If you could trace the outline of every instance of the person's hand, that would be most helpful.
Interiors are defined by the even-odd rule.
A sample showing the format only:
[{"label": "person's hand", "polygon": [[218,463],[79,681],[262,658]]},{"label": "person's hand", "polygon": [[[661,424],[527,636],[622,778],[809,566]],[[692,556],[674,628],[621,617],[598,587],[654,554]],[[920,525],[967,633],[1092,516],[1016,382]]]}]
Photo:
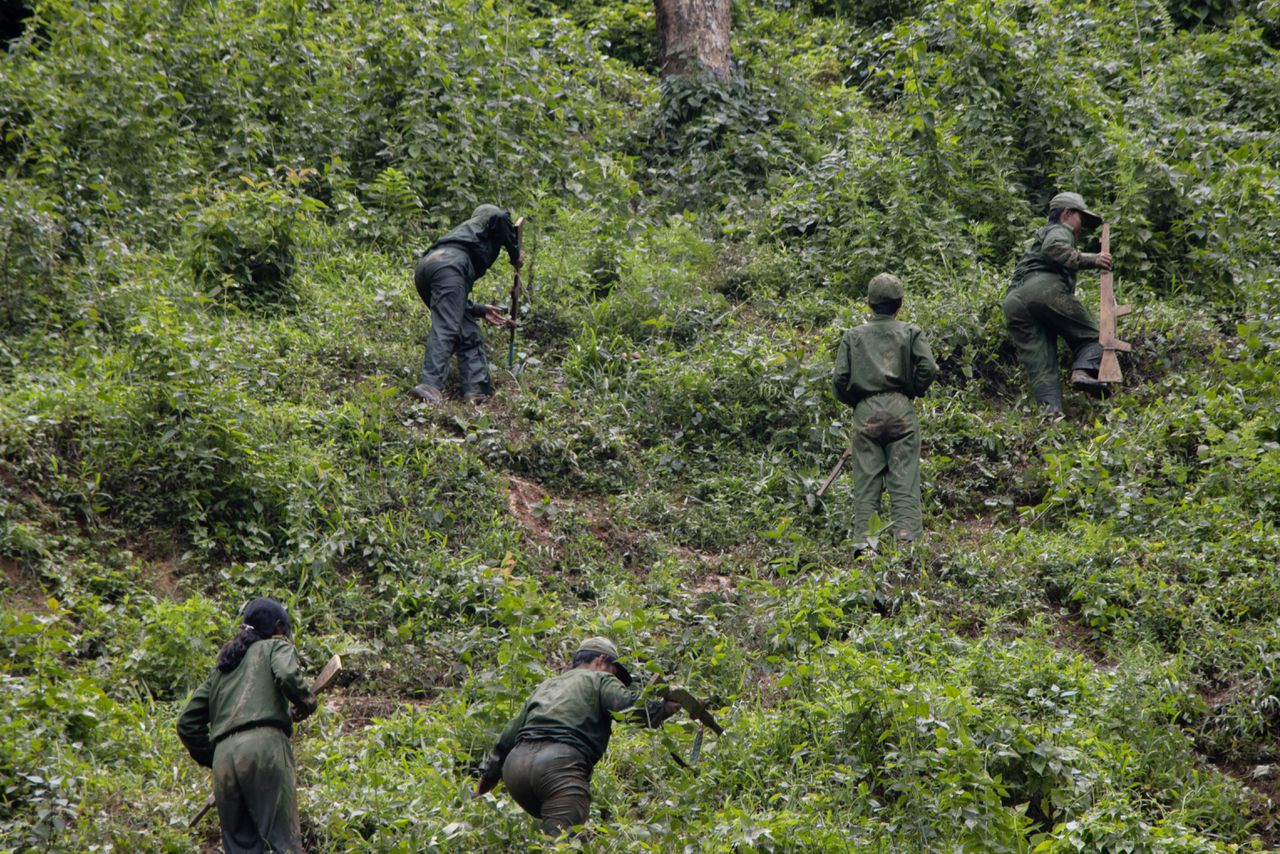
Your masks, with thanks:
[{"label": "person's hand", "polygon": [[490,779],[482,777],[478,779],[472,798],[478,798],[483,796],[492,790],[496,785],[497,779]]},{"label": "person's hand", "polygon": [[510,319],[504,316],[498,306],[492,305],[486,305],[486,309],[485,320],[491,324],[500,327],[504,327],[510,325]]},{"label": "person's hand", "polygon": [[1097,254],[1095,257],[1095,264],[1098,269],[1105,271],[1112,271],[1112,254],[1103,252]]},{"label": "person's hand", "polygon": [[520,252],[517,257],[513,265],[515,270],[517,271],[521,270],[524,265],[526,258],[525,254],[522,252]]},{"label": "person's hand", "polygon": [[305,709],[297,705],[292,705],[290,709],[290,718],[295,723],[301,722],[311,715],[313,710]]}]

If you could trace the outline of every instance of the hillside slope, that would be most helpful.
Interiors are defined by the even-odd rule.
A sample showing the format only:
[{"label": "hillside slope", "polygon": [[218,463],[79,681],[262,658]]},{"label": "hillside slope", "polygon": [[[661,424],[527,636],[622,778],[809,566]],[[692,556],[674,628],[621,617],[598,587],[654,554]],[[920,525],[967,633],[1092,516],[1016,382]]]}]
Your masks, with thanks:
[{"label": "hillside slope", "polygon": [[[0,62],[0,569],[0,851],[179,851],[216,845],[216,822],[186,830],[210,783],[179,745],[173,722],[252,596],[271,594],[287,604],[309,669],[342,652],[343,683],[295,738],[305,836],[314,851],[511,851],[539,846],[534,825],[506,795],[471,801],[474,765],[527,693],[589,634],[611,635],[637,666],[716,698],[726,735],[708,739],[695,771],[680,768],[694,731],[685,718],[659,732],[620,730],[594,777],[591,851],[1255,851],[1280,849],[1280,421],[1280,21],[1272,4],[1152,2],[736,3],[734,80],[664,85],[655,77],[649,4],[221,0],[211,3],[42,0]],[[921,401],[927,538],[916,547],[852,554],[850,478],[813,497],[843,444],[848,413],[830,395],[831,358],[841,331],[863,320],[866,279],[885,268],[906,280],[905,317],[927,330],[943,375]],[[1106,401],[1069,394],[1065,420],[1045,421],[1031,406],[998,309],[1015,258],[1058,187],[1077,189],[1113,223],[1118,292],[1139,310],[1123,321],[1127,384]],[[410,283],[412,261],[434,236],[489,200],[528,216],[534,293],[509,371],[503,335],[488,338],[499,392],[488,405],[425,409],[410,399],[429,320]],[[479,299],[504,302],[511,272],[503,260],[476,286]]]}]

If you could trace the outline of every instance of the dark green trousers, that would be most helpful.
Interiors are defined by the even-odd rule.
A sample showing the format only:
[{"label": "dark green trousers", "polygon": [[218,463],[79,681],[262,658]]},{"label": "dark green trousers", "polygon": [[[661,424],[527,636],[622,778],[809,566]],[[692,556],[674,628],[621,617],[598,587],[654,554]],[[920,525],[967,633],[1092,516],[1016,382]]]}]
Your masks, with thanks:
[{"label": "dark green trousers", "polygon": [[1073,352],[1072,370],[1081,369],[1096,374],[1102,355],[1097,324],[1091,314],[1062,280],[1054,276],[1035,276],[1007,294],[1002,304],[1010,337],[1017,350],[1019,360],[1028,374],[1033,394],[1038,401],[1062,400],[1057,353],[1057,338],[1064,339]]},{"label": "dark green trousers", "polygon": [[465,251],[452,247],[442,247],[425,254],[415,266],[415,288],[431,311],[432,321],[418,382],[443,391],[453,355],[457,353],[460,381],[463,393],[492,394],[492,385],[481,330],[469,311],[469,296],[474,279],[471,263]]},{"label": "dark green trousers", "polygon": [[855,407],[851,459],[854,475],[854,528],[859,537],[867,534],[870,517],[879,510],[883,492],[888,491],[891,511],[891,533],[898,540],[915,540],[922,534],[919,424],[913,405],[908,397],[899,393],[882,393],[863,400]]},{"label": "dark green trousers", "polygon": [[572,826],[584,824],[589,814],[591,769],[579,751],[567,745],[551,741],[520,742],[506,757],[503,767],[503,781],[513,798],[527,813],[542,820],[542,832],[552,838],[571,831]]},{"label": "dark green trousers", "polygon": [[288,736],[278,727],[263,726],[234,733],[217,743],[213,764],[214,793],[221,827],[225,854],[254,854],[303,851],[296,793],[295,764]]}]

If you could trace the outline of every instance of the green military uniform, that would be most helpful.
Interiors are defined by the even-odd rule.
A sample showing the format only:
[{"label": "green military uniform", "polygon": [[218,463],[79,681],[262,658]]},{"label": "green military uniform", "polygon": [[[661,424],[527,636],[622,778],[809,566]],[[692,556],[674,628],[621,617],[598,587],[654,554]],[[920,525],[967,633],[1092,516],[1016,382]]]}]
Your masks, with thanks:
[{"label": "green military uniform", "polygon": [[[920,328],[894,319],[893,315],[877,313],[871,321],[845,333],[837,355],[833,386],[838,400],[855,408],[851,444],[855,483],[854,529],[861,537],[867,533],[870,517],[878,510],[884,490],[889,492],[893,535],[900,540],[914,540],[924,532],[920,505],[919,424],[911,399],[923,395],[937,377],[938,367]],[[868,300],[872,305],[902,300],[902,284],[888,273],[873,277],[868,289]]]},{"label": "green military uniform", "polygon": [[517,232],[509,213],[493,205],[480,205],[472,217],[440,238],[420,257],[415,269],[415,286],[421,298],[431,310],[432,320],[418,386],[426,386],[437,393],[443,388],[454,352],[458,355],[460,381],[464,395],[488,397],[492,392],[488,361],[483,350],[483,338],[475,319],[485,317],[487,306],[470,301],[469,297],[476,280],[488,270],[505,248],[513,265],[519,261],[520,249]]},{"label": "green military uniform", "polygon": [[[1061,411],[1062,395],[1057,356],[1057,338],[1062,337],[1072,349],[1072,371],[1081,371],[1096,376],[1102,353],[1097,322],[1075,295],[1077,270],[1097,267],[1097,255],[1083,252],[1076,248],[1076,235],[1072,228],[1062,223],[1050,223],[1038,229],[1031,244],[1017,264],[1002,306],[1010,337],[1017,350],[1019,360],[1027,372],[1035,400],[1055,413]],[[1062,193],[1051,202],[1051,210],[1076,209],[1096,221],[1098,217],[1085,209],[1083,199],[1073,193]]]},{"label": "green military uniform", "polygon": [[213,784],[226,854],[244,852],[299,852],[303,851],[296,795],[295,764],[289,739],[292,731],[289,703],[296,705],[302,718],[314,711],[318,703],[302,677],[295,649],[285,637],[271,637],[251,644],[237,667],[226,674],[217,668],[195,692],[178,719],[178,734],[195,761],[213,770]]},{"label": "green military uniform", "polygon": [[[614,713],[633,709],[632,719],[655,728],[670,715],[665,704],[660,699],[637,706],[638,695],[627,688],[617,676],[596,670],[578,667],[540,683],[518,714],[505,727],[497,743],[480,768],[485,791],[501,779],[513,797],[527,813],[542,819],[542,832],[554,837],[587,820],[590,802],[589,780],[594,767],[607,751]],[[584,641],[583,650],[591,648],[587,645],[602,639]]]}]

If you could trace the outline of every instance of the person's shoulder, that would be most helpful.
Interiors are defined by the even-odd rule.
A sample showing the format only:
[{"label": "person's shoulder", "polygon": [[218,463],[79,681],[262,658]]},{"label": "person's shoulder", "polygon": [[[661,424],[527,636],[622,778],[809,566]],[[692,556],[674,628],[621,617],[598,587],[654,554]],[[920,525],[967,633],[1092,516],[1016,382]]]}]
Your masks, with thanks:
[{"label": "person's shoulder", "polygon": [[259,641],[249,648],[251,652],[255,647],[261,647],[264,653],[274,653],[278,651],[285,652],[294,651],[295,648],[293,643],[289,638],[282,636],[273,636]]},{"label": "person's shoulder", "polygon": [[1057,238],[1064,237],[1074,244],[1075,236],[1071,227],[1063,223],[1050,223],[1043,227],[1043,237],[1046,241],[1051,237]]},{"label": "person's shoulder", "polygon": [[579,674],[579,678],[597,682],[600,682],[612,679],[616,681],[617,677],[610,673],[585,667],[579,667],[568,672],[572,674]]},{"label": "person's shoulder", "polygon": [[855,339],[863,335],[874,326],[872,320],[867,320],[859,325],[846,329],[842,337],[846,339]]}]

